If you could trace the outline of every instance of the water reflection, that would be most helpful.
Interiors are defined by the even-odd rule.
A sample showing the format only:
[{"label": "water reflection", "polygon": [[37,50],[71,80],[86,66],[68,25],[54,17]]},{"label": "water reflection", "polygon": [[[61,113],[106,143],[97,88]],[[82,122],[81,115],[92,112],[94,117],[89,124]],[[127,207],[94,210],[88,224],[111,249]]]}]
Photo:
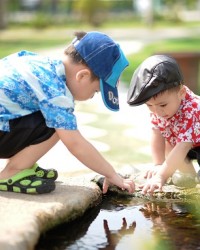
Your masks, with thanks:
[{"label": "water reflection", "polygon": [[112,250],[116,249],[117,246],[122,237],[124,237],[126,235],[134,234],[133,233],[136,226],[136,222],[134,221],[131,225],[127,227],[127,223],[125,218],[123,218],[122,221],[122,225],[120,229],[121,230],[119,230],[112,232],[109,228],[107,220],[104,220],[104,224],[103,222],[106,237],[107,239],[107,246],[99,249],[103,249],[108,250],[106,249]]},{"label": "water reflection", "polygon": [[[199,240],[200,232],[200,216],[199,207],[197,201],[188,203],[176,202],[171,201],[167,203],[165,202],[161,203],[151,202],[146,203],[140,210],[143,213],[144,217],[151,220],[153,224],[152,229],[152,233],[154,234],[155,244],[160,246],[162,250],[163,249],[188,249],[200,249],[200,244]],[[167,248],[165,247],[167,243]]]},{"label": "water reflection", "polygon": [[46,249],[51,250],[95,250],[99,249],[104,250],[130,250],[134,249],[139,250],[171,250],[182,249],[180,250],[200,249],[200,243],[199,239],[200,233],[200,221],[199,202],[195,202],[187,203],[170,200],[166,202],[161,202],[144,200],[133,198],[128,199],[117,197],[110,198],[105,196],[101,205],[87,212],[81,219],[61,226],[49,232],[42,236],[40,241],[36,248],[38,250],[42,250]]}]

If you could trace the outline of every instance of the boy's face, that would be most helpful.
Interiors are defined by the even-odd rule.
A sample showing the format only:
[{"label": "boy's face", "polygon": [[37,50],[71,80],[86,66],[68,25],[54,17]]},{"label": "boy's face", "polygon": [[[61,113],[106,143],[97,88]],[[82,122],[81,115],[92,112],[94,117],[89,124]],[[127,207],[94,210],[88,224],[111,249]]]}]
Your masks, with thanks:
[{"label": "boy's face", "polygon": [[157,95],[156,97],[152,97],[151,99],[146,102],[146,104],[150,111],[158,116],[168,119],[172,117],[178,110],[182,99],[185,95],[185,92],[181,89],[177,91],[168,91],[168,90],[162,93]]},{"label": "boy's face", "polygon": [[82,91],[85,91],[86,96],[86,100],[89,99],[93,98],[96,93],[100,92],[100,83],[99,79],[97,80],[98,79],[91,81],[90,81],[88,88]]},{"label": "boy's face", "polygon": [[79,84],[78,89],[78,91],[74,92],[74,99],[80,101],[84,101],[93,98],[94,95],[100,91],[100,81],[96,79],[97,80],[91,80],[91,79],[86,81],[82,84]]}]

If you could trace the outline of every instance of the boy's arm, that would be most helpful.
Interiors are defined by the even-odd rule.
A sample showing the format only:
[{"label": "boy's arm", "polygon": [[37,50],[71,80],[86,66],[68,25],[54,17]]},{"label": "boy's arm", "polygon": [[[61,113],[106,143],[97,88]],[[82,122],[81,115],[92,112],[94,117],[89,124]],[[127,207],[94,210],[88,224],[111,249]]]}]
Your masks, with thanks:
[{"label": "boy's arm", "polygon": [[78,130],[71,130],[57,129],[56,131],[59,137],[71,153],[81,162],[86,166],[92,170],[100,174],[105,176],[106,178],[104,182],[103,190],[104,194],[107,190],[110,182],[111,183],[123,189],[127,189],[130,192],[134,192],[134,183],[130,180],[121,178],[115,171],[114,169],[102,156],[93,146],[93,145],[84,138]]},{"label": "boy's arm", "polygon": [[158,172],[158,173],[162,178],[165,182],[177,169],[181,169],[181,166],[183,166],[186,159],[187,154],[191,148],[192,148],[193,144],[192,142],[179,142],[173,149],[169,154],[166,159],[162,166]]},{"label": "boy's arm", "polygon": [[165,160],[165,140],[164,138],[158,129],[154,128],[152,128],[151,133],[151,138],[150,143],[152,155],[153,162],[154,164],[153,168],[150,169],[145,173],[144,178],[146,178],[148,179],[155,175],[159,168]]},{"label": "boy's arm", "polygon": [[151,148],[152,156],[154,164],[155,165],[161,165],[165,160],[165,140],[160,131],[158,130],[160,129],[152,128],[151,133],[151,140],[150,144]]},{"label": "boy's arm", "polygon": [[168,178],[179,168],[183,165],[186,158],[187,154],[192,147],[193,143],[191,142],[179,142],[173,149],[169,154],[164,162],[157,172],[157,173],[153,178],[148,180],[146,184],[143,186],[142,193],[146,194],[147,192],[149,193],[153,193],[155,189],[163,190],[162,189],[162,187],[165,183]]}]

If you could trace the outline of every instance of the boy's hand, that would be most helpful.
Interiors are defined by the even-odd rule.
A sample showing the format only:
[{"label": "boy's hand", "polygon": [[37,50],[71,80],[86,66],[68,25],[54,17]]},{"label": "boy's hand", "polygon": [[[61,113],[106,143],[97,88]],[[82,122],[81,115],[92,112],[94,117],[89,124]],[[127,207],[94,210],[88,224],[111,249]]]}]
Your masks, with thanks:
[{"label": "boy's hand", "polygon": [[148,193],[152,195],[155,190],[162,191],[162,186],[164,185],[164,181],[162,177],[158,174],[154,175],[150,180],[149,178],[145,184],[140,186],[141,189],[142,187],[142,194],[146,194]]},{"label": "boy's hand", "polygon": [[153,177],[153,176],[157,174],[157,172],[159,169],[159,167],[163,166],[161,165],[156,165],[151,168],[152,169],[147,170],[144,176],[144,178],[149,179]]},{"label": "boy's hand", "polygon": [[135,185],[133,181],[129,179],[125,179],[120,176],[116,173],[116,174],[109,178],[110,177],[105,177],[103,185],[103,193],[106,193],[110,184],[113,184],[117,186],[123,190],[127,190],[129,193],[133,193],[135,190]]}]

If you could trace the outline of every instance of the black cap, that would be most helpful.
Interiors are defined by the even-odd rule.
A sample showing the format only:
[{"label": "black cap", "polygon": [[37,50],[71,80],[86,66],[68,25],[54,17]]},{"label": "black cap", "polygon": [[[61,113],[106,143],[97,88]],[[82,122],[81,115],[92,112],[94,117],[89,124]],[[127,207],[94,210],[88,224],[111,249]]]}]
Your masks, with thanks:
[{"label": "black cap", "polygon": [[165,55],[154,55],[143,61],[143,62],[135,71],[132,77],[128,92],[127,101],[129,105],[134,106],[141,105],[160,92],[179,85],[183,82],[183,77],[180,69],[175,59],[169,56]]}]

